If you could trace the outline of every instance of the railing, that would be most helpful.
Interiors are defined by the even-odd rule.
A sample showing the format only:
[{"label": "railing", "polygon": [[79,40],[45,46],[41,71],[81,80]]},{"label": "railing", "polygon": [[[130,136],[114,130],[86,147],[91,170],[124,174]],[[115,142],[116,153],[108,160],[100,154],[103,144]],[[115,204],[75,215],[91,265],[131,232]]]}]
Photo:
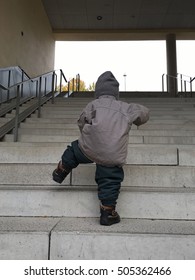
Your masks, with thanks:
[{"label": "railing", "polygon": [[[40,118],[41,114],[41,107],[43,103],[50,99],[52,100],[52,103],[54,103],[55,94],[57,86],[57,76],[56,72],[60,70],[60,91],[61,89],[62,79],[63,77],[66,83],[67,81],[64,74],[62,70],[61,69],[59,70],[51,71],[47,73],[43,74],[32,79],[30,78],[24,81],[17,83],[16,84],[9,87],[5,87],[4,85],[0,84],[0,88],[4,91],[8,92],[12,89],[16,90],[16,109],[15,120],[12,120],[0,128],[0,139],[8,132],[14,128],[14,141],[17,141],[18,137],[18,126],[21,121],[22,121],[29,115],[33,112],[38,109],[38,118]],[[26,113],[22,113],[20,114],[19,110],[22,96],[23,92],[22,93],[23,87],[28,83],[36,83],[36,92],[35,96],[38,98],[38,102],[31,107]],[[49,77],[51,79],[50,88],[49,90],[48,87],[47,81]],[[42,99],[47,96],[48,97],[44,100]]]},{"label": "railing", "polygon": [[192,92],[192,83],[195,78],[193,78],[189,76],[182,74],[179,73],[177,74],[180,81],[180,84],[181,92],[187,92],[187,84],[189,84],[190,90],[188,91]]},{"label": "railing", "polygon": [[[4,87],[9,88],[15,84],[30,79],[29,75],[19,66],[12,66],[14,67],[2,68],[0,70],[0,82]],[[15,98],[16,93],[15,92],[13,88],[10,91],[8,88],[7,93],[7,95],[3,94],[0,95],[0,103],[7,102],[13,98]],[[29,91],[30,95],[32,95],[32,89],[29,85],[25,85],[25,87],[30,87],[26,90]],[[21,95],[23,95],[23,91],[24,89],[22,84],[21,91]]]},{"label": "railing", "polygon": [[74,78],[69,81],[68,82],[68,96],[70,96],[73,92],[77,91],[75,92],[79,92],[80,90],[80,76],[78,73],[76,76],[76,79]]},{"label": "railing", "polygon": [[162,75],[162,91],[168,91],[169,85],[170,80],[172,80],[174,88],[175,96],[177,96],[185,94],[186,97],[187,93],[188,92],[190,93],[190,97],[192,97],[192,93],[193,89],[192,88],[192,84],[195,79],[195,77],[193,78],[189,76],[182,74],[178,73],[177,76],[173,76],[165,74]]}]

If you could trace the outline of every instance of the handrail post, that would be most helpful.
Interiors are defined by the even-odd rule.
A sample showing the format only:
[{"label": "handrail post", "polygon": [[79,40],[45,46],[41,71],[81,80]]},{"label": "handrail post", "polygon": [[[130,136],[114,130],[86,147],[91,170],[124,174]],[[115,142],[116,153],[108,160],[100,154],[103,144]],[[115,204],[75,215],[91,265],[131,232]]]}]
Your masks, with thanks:
[{"label": "handrail post", "polygon": [[39,79],[39,89],[38,104],[38,118],[42,117],[41,116],[41,94],[42,80],[42,75]]},{"label": "handrail post", "polygon": [[73,80],[72,85],[72,90],[74,93],[75,85],[75,79],[73,78],[72,82]]},{"label": "handrail post", "polygon": [[54,85],[55,93],[57,90],[57,82],[58,78],[56,72],[55,74],[54,81]]},{"label": "handrail post", "polygon": [[38,87],[39,83],[38,85],[38,80],[36,80],[36,97],[38,97]]},{"label": "handrail post", "polygon": [[184,81],[184,88],[186,94],[186,81]]},{"label": "handrail post", "polygon": [[180,74],[181,82],[181,92],[183,92],[183,78],[182,74]]},{"label": "handrail post", "polygon": [[55,74],[55,70],[52,75],[52,104],[54,104],[54,84]]},{"label": "handrail post", "polygon": [[44,96],[46,96],[47,86],[47,77],[45,77],[45,85]]},{"label": "handrail post", "polygon": [[60,68],[60,94],[62,91],[62,70]]},{"label": "handrail post", "polygon": [[80,90],[80,74],[77,74],[76,77],[76,91],[79,92]]},{"label": "handrail post", "polygon": [[162,76],[162,92],[164,92],[164,73]]},{"label": "handrail post", "polygon": [[176,76],[175,79],[175,88],[174,89],[175,93],[175,97],[179,96],[178,95],[178,81]]},{"label": "handrail post", "polygon": [[20,85],[18,85],[17,88],[17,92],[16,107],[15,122],[14,137],[14,142],[17,142],[18,138],[18,132],[19,118],[19,114],[20,98]]},{"label": "handrail post", "polygon": [[[11,87],[10,86],[11,78],[11,70],[9,70],[8,79],[8,88]],[[8,89],[8,90],[7,93],[7,103],[9,101],[10,97],[10,90]]]},{"label": "handrail post", "polygon": [[[21,97],[23,97],[23,87],[24,87],[23,83],[21,85]],[[22,69],[22,83],[23,81],[24,83],[24,71]]]},{"label": "handrail post", "polygon": [[192,77],[190,77],[190,90],[192,94],[192,83],[191,80],[192,82]]},{"label": "handrail post", "polygon": [[68,98],[70,95],[70,81],[68,81]]}]

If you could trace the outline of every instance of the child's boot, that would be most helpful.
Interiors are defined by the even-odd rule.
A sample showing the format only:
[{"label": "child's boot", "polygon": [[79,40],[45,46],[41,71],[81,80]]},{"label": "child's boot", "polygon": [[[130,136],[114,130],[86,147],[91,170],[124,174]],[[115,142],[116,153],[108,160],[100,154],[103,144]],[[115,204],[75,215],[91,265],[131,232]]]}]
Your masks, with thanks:
[{"label": "child's boot", "polygon": [[53,176],[53,180],[58,183],[62,183],[62,182],[67,176],[71,171],[71,169],[66,168],[63,166],[61,160],[58,164],[57,168],[53,171],[52,176]]},{"label": "child's boot", "polygon": [[100,224],[102,225],[109,226],[113,224],[118,223],[120,222],[120,218],[119,214],[115,211],[115,207],[113,206],[107,206],[101,205],[100,208],[100,214],[101,212],[100,220]]}]

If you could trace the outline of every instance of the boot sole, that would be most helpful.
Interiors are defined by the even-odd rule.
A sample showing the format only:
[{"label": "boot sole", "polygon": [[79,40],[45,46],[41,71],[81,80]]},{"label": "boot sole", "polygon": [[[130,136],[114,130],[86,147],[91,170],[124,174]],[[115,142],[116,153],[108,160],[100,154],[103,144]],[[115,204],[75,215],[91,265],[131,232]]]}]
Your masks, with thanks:
[{"label": "boot sole", "polygon": [[53,172],[52,176],[53,174],[53,180],[56,182],[61,184],[65,178],[61,178],[54,173],[56,172]]},{"label": "boot sole", "polygon": [[117,220],[113,221],[115,220],[111,220],[106,223],[107,222],[102,222],[100,219],[100,225],[107,226],[111,226],[112,225],[120,222],[120,219]]}]

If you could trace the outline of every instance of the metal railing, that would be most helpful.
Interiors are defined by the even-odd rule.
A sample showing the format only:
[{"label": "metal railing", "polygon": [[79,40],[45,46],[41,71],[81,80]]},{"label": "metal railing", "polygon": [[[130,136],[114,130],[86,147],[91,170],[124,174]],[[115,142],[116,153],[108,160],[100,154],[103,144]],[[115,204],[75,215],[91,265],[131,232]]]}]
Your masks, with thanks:
[{"label": "metal railing", "polygon": [[[11,89],[9,89],[9,88],[17,83],[22,82],[31,78],[30,77],[20,66],[12,66],[14,67],[0,68],[0,82],[4,87],[8,88],[7,93],[7,95],[1,93],[0,96],[0,103],[7,102],[9,101],[16,96],[16,93],[13,88]],[[30,96],[32,93],[32,91],[30,86],[26,84],[25,86],[29,87],[28,89]],[[24,86],[22,84],[21,91],[21,95],[23,95]]]},{"label": "metal railing", "polygon": [[187,90],[187,85],[189,85],[189,91],[192,92],[192,83],[195,78],[182,74],[179,73],[177,74],[180,81],[180,86],[181,92],[187,92],[188,88]]},{"label": "metal railing", "polygon": [[78,74],[77,73],[76,78],[77,79],[73,78],[69,81],[68,82],[68,97],[73,93],[76,91],[77,92],[81,91],[80,90],[80,75]]},{"label": "metal railing", "polygon": [[[62,78],[64,78],[65,82],[67,82],[66,78],[62,70],[60,68],[60,70],[56,70],[45,73],[34,78],[30,78],[26,80],[15,84],[9,87],[5,87],[4,85],[0,84],[0,88],[4,91],[8,92],[9,90],[14,89],[16,90],[16,104],[15,108],[16,108],[15,118],[8,122],[0,128],[0,139],[7,133],[13,129],[14,127],[14,141],[16,142],[18,139],[18,129],[19,123],[29,116],[31,114],[38,109],[38,118],[40,118],[41,114],[41,106],[50,99],[52,100],[52,103],[54,103],[55,94],[57,87],[57,76],[56,71],[60,71],[60,89],[61,91]],[[35,97],[37,97],[38,101],[30,107],[21,113],[20,112],[21,99],[23,94],[22,90],[24,85],[27,83],[32,83],[31,82],[36,83],[36,92]],[[47,82],[48,78],[52,79],[51,80],[50,89],[48,89]],[[44,81],[45,83],[42,82]]]},{"label": "metal railing", "polygon": [[168,91],[169,85],[170,80],[172,80],[174,88],[175,96],[179,96],[184,94],[186,97],[187,93],[190,93],[190,97],[192,97],[193,87],[192,89],[192,84],[195,79],[195,77],[193,78],[189,76],[182,74],[178,73],[177,76],[172,76],[167,74],[163,74],[162,77],[162,90],[163,92]]}]

